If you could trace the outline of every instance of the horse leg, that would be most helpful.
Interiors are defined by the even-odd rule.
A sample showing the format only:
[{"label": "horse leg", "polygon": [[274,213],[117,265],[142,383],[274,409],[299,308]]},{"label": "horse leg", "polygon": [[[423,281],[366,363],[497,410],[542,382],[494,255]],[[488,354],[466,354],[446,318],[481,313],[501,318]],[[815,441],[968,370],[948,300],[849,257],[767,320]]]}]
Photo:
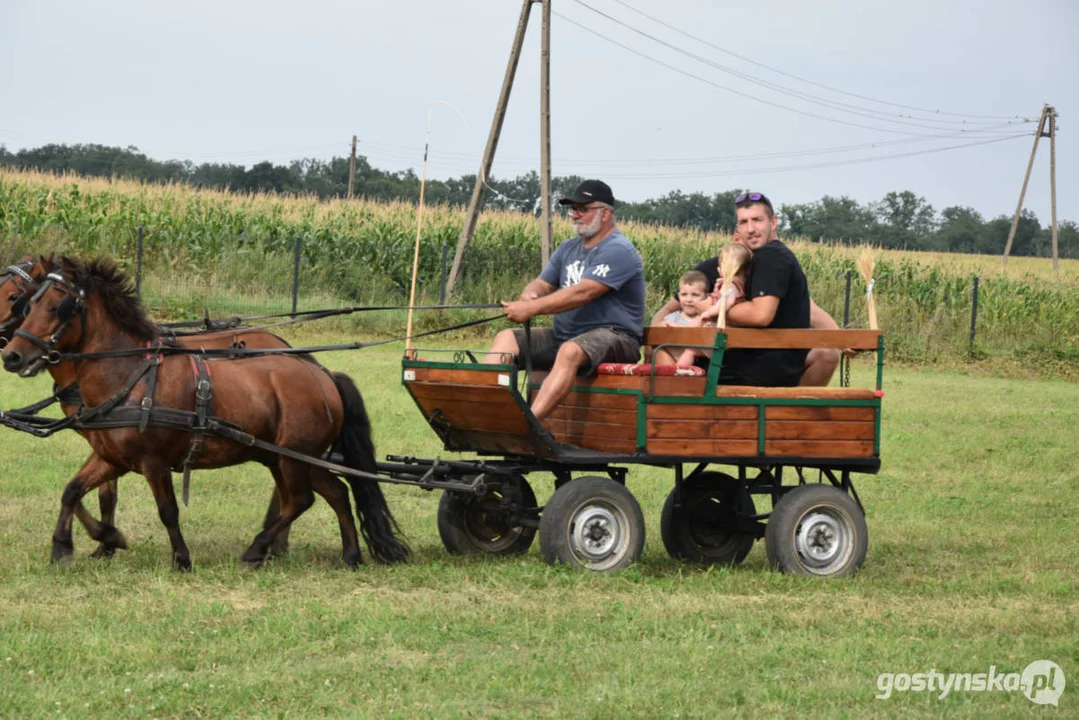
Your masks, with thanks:
[{"label": "horse leg", "polygon": [[[116,509],[118,501],[118,484],[117,479],[125,472],[120,469],[115,477],[98,486],[98,498],[102,524],[111,527],[115,527],[116,517]],[[111,557],[114,553],[116,548],[102,542],[99,546],[90,556],[94,557]]]},{"label": "horse leg", "polygon": [[[281,507],[280,492],[279,488],[284,482],[276,465],[268,467],[275,480],[275,486],[262,526],[265,531],[280,515]],[[269,557],[280,557],[287,554],[290,526],[278,533],[270,547]]]},{"label": "horse leg", "polygon": [[95,454],[86,461],[81,469],[66,486],[62,496],[61,508],[56,529],[54,529],[51,562],[69,563],[73,552],[72,527],[72,519],[77,516],[84,525],[91,537],[99,542],[103,547],[127,549],[126,538],[110,523],[98,522],[86,509],[80,500],[89,491],[122,475],[124,471],[104,461]]},{"label": "horse leg", "polygon": [[346,566],[353,569],[364,563],[356,525],[352,512],[348,487],[342,482],[325,470],[313,467],[310,468],[312,488],[327,501],[337,516],[343,545],[343,560]]},{"label": "horse leg", "polygon": [[84,464],[80,474],[91,472],[102,474],[104,480],[97,486],[101,513],[100,524],[79,501],[76,510],[76,517],[85,528],[92,539],[99,541],[99,546],[90,556],[96,558],[105,558],[112,557],[117,549],[127,549],[126,539],[115,527],[115,515],[117,502],[118,484],[117,479],[126,473],[126,470],[107,462],[94,453]]},{"label": "horse leg", "polygon": [[283,457],[279,457],[278,462],[279,473],[274,474],[281,500],[281,514],[258,533],[252,543],[242,556],[242,560],[252,566],[260,566],[269,554],[269,549],[275,538],[314,503],[314,499],[306,464]]},{"label": "horse leg", "polygon": [[179,527],[179,510],[169,467],[155,465],[144,465],[141,471],[147,480],[158,507],[159,518],[167,530],[171,544],[173,565],[176,569],[186,571],[191,569],[190,553]]}]

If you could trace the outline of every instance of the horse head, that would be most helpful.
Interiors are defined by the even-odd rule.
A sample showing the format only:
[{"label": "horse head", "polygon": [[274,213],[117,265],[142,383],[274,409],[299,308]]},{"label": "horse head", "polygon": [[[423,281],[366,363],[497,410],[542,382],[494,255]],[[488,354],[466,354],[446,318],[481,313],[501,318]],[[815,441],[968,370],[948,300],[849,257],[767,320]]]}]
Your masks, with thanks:
[{"label": "horse head", "polygon": [[112,261],[94,260],[85,263],[65,256],[58,270],[47,274],[40,287],[30,300],[28,314],[1,356],[6,370],[26,374],[37,373],[45,362],[58,363],[63,352],[90,351],[103,345],[115,347],[129,341],[129,347],[144,343],[157,335],[156,327],[147,319],[130,280]]},{"label": "horse head", "polygon": [[36,263],[32,256],[28,254],[17,263],[6,267],[0,275],[0,349],[6,346],[29,312],[30,298],[36,293],[50,268],[54,265],[52,258],[40,258]]}]

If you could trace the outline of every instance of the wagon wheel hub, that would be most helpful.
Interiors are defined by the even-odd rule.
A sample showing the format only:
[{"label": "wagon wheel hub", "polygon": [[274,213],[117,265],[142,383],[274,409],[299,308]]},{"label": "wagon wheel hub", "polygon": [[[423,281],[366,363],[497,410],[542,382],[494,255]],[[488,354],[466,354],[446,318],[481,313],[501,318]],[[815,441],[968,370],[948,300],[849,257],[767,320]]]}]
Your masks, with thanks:
[{"label": "wagon wheel hub", "polygon": [[836,561],[837,557],[843,554],[848,540],[845,529],[840,520],[830,513],[818,511],[805,516],[798,528],[795,543],[799,555],[808,566],[823,567]]},{"label": "wagon wheel hub", "polygon": [[618,521],[609,509],[602,507],[588,507],[578,515],[574,533],[574,544],[581,554],[592,560],[602,559],[610,555],[621,543],[621,531]]}]

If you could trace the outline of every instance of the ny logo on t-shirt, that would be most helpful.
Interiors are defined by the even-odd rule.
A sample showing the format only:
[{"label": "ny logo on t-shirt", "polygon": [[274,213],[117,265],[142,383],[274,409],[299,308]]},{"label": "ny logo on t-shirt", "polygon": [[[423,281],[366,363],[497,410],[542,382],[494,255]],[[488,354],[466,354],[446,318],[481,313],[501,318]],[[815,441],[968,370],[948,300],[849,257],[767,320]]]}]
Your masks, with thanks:
[{"label": "ny logo on t-shirt", "polygon": [[561,287],[568,287],[576,285],[581,281],[585,267],[585,263],[579,260],[565,266],[565,277]]}]

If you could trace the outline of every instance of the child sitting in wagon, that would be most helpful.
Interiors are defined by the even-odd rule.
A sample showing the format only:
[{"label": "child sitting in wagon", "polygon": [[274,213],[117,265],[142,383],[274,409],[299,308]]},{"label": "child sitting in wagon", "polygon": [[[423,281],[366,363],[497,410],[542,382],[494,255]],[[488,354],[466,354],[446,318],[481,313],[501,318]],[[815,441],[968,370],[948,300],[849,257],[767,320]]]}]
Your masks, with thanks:
[{"label": "child sitting in wagon", "polygon": [[[745,282],[752,254],[745,246],[738,243],[731,243],[722,249],[718,258],[720,273],[710,295],[707,291],[707,279],[704,274],[696,270],[685,273],[680,280],[678,299],[681,310],[665,315],[663,325],[669,327],[702,327],[715,326],[715,322],[701,318],[703,311],[720,302],[724,301],[727,308],[745,299]],[[656,354],[656,364],[694,365],[697,358],[710,358],[712,350],[699,348],[683,348],[676,359],[668,350],[659,350]],[[723,290],[724,274],[731,275],[731,281],[727,289]],[[678,347],[669,349],[677,352]]]}]

